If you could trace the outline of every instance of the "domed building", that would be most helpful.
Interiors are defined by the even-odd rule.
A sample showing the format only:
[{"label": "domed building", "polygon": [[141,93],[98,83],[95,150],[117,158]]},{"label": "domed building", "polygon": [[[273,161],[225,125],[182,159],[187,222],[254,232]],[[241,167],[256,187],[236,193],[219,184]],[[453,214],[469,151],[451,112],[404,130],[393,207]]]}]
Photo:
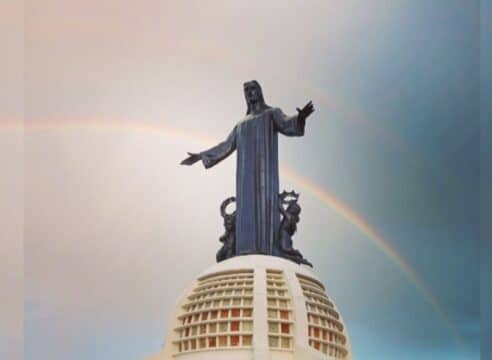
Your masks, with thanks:
[{"label": "domed building", "polygon": [[284,360],[352,359],[350,343],[347,330],[338,309],[326,292],[325,287],[308,266],[298,264],[279,257],[260,255],[250,255],[233,257],[212,266],[197,277],[185,290],[178,302],[163,349],[160,353],[146,360],[169,360],[173,359],[192,360],[252,360]]}]

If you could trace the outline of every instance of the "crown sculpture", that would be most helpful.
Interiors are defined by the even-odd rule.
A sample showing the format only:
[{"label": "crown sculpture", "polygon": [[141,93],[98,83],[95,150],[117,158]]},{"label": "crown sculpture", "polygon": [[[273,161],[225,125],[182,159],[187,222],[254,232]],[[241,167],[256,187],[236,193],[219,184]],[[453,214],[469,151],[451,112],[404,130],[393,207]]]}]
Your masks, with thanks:
[{"label": "crown sculpture", "polygon": [[[210,149],[197,153],[189,153],[181,165],[193,165],[200,160],[208,170],[236,151],[237,155],[236,178],[236,195],[225,199],[219,208],[226,229],[220,240],[222,246],[216,255],[217,264],[206,270],[186,289],[181,297],[162,351],[148,360],[209,360],[283,360],[352,359],[347,330],[338,311],[322,283],[311,270],[312,266],[292,244],[300,218],[299,192],[279,191],[278,135],[303,137],[307,118],[315,111],[310,101],[293,116],[287,116],[278,108],[267,106],[260,85],[257,81],[244,82],[244,93],[247,105],[246,115],[236,124],[226,139]],[[235,211],[228,211],[228,207],[235,203]]]}]

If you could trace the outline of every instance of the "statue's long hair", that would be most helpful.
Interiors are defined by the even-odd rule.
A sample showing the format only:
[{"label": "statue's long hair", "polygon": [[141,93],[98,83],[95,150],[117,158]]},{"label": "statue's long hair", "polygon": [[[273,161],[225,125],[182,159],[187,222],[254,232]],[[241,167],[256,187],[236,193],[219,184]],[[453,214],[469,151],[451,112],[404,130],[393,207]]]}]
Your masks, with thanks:
[{"label": "statue's long hair", "polygon": [[[259,92],[260,101],[261,107],[262,110],[270,108],[271,107],[267,105],[264,100],[262,89],[258,81],[254,80],[246,82],[245,82],[243,86],[247,86],[245,85],[251,83],[253,84],[258,88]],[[249,115],[251,112],[251,105],[248,101],[247,104],[247,110],[246,115]]]}]

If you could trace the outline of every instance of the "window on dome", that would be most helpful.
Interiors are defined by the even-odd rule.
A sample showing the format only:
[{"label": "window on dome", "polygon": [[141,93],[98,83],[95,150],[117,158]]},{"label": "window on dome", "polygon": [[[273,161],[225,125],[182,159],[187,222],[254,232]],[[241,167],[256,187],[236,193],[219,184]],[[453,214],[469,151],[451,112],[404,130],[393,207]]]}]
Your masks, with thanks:
[{"label": "window on dome", "polygon": [[245,335],[244,337],[243,335],[243,340],[242,345],[245,346],[252,346],[252,336],[250,335]]},{"label": "window on dome", "polygon": [[235,335],[237,336],[231,336],[230,341],[231,339],[231,346],[238,346],[239,344],[239,336]]},{"label": "window on dome", "polygon": [[231,331],[234,332],[240,331],[239,330],[239,323],[238,321],[235,321],[231,322]]}]

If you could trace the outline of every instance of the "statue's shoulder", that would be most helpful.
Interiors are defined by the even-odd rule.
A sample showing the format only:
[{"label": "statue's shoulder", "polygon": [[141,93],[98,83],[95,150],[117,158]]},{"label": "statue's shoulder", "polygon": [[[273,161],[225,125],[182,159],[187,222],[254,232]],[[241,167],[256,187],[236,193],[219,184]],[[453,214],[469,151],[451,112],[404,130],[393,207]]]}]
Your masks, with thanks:
[{"label": "statue's shoulder", "polygon": [[248,114],[246,114],[243,118],[242,117],[236,125],[236,128],[242,124],[252,119],[255,116]]},{"label": "statue's shoulder", "polygon": [[271,107],[266,111],[269,111],[272,115],[276,115],[281,114],[283,113],[281,109],[278,107]]},{"label": "statue's shoulder", "polygon": [[268,112],[273,113],[281,111],[282,110],[278,107],[270,107],[270,106],[264,111]]}]

